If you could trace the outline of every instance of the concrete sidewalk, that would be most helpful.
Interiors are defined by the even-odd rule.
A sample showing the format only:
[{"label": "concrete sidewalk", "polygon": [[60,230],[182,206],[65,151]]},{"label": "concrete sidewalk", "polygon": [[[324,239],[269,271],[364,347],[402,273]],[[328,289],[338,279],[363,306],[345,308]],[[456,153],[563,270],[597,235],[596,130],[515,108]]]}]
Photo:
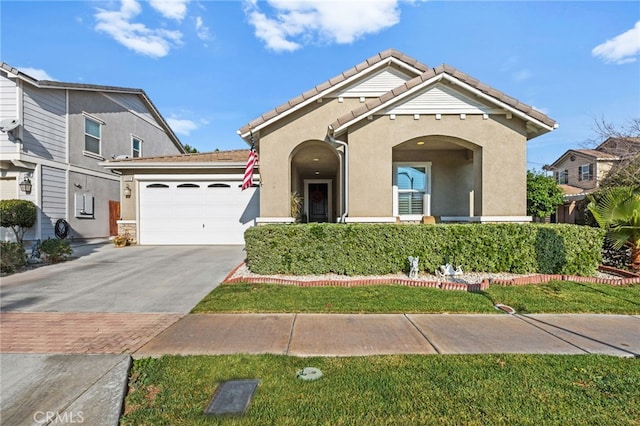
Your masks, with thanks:
[{"label": "concrete sidewalk", "polygon": [[[295,356],[362,356],[386,354],[468,354],[491,353],[576,354],[604,354],[640,358],[640,316],[610,315],[541,315],[362,314],[196,314],[145,319],[153,324],[159,319],[166,322],[164,331],[154,333],[152,327],[142,340],[134,340],[126,349],[136,358],[155,357],[167,354],[189,355],[246,353],[251,354],[271,353]],[[52,326],[31,336],[33,352],[48,350],[66,353],[6,353],[7,344],[0,356],[1,395],[0,414],[3,424],[37,424],[76,423],[117,425],[125,397],[131,356],[117,352],[122,350],[122,344],[103,345],[91,340],[96,337],[94,328],[75,327],[72,344],[52,346],[54,342],[65,338]],[[102,330],[101,340],[109,341],[108,323],[120,323],[122,314],[105,314],[118,316],[117,321],[105,318],[98,328]],[[5,321],[2,338],[5,343],[9,342],[10,321],[4,313]],[[51,321],[49,317],[42,319],[38,313],[13,313],[27,316],[33,321]],[[112,339],[124,339],[120,327],[114,327]],[[80,318],[85,322],[96,324],[96,319]],[[26,342],[19,349],[28,352],[30,347]],[[126,314],[139,321],[141,314]],[[79,314],[59,313],[58,315],[76,316]],[[54,320],[64,323],[65,319],[61,317]],[[77,318],[67,319],[72,324]],[[90,354],[92,350],[104,352]]]},{"label": "concrete sidewalk", "polygon": [[543,314],[536,315],[476,314],[461,315],[439,314],[194,314],[181,318],[134,353],[134,358],[139,358],[172,354],[186,355],[247,353],[252,354],[270,353],[297,356],[361,356],[391,354],[468,354],[491,353],[570,354],[602,354],[633,357],[640,357],[640,316],[579,314],[565,315]]}]

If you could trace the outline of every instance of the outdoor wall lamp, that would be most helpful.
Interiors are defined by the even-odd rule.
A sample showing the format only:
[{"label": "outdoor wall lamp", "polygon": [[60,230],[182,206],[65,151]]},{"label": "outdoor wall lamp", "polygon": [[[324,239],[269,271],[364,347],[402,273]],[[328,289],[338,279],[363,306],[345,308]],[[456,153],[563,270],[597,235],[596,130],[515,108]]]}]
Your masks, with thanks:
[{"label": "outdoor wall lamp", "polygon": [[29,178],[30,177],[25,176],[23,180],[19,185],[20,190],[26,194],[30,194],[32,190],[32,184]]},{"label": "outdoor wall lamp", "polygon": [[132,197],[131,196],[131,189],[129,185],[127,184],[123,192],[125,197],[128,198]]}]

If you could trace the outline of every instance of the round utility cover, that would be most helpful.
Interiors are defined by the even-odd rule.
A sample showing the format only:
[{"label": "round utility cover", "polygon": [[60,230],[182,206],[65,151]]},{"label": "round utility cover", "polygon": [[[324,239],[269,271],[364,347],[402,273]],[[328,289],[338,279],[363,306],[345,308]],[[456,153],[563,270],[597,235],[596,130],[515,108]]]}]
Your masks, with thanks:
[{"label": "round utility cover", "polygon": [[495,308],[504,312],[508,314],[514,314],[516,313],[515,309],[507,305],[499,304],[494,304]]},{"label": "round utility cover", "polygon": [[297,372],[297,378],[304,380],[311,381],[319,379],[323,375],[321,371],[318,369],[314,367],[306,367]]}]

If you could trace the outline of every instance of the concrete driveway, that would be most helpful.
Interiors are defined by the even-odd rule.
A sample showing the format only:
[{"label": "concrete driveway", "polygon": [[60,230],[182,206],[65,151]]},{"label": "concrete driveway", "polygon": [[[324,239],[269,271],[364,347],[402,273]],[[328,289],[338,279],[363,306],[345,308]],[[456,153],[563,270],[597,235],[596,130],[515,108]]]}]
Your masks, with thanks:
[{"label": "concrete driveway", "polygon": [[0,285],[0,309],[4,312],[14,311],[27,312],[104,312],[157,313],[186,313],[225,278],[227,274],[245,258],[244,246],[132,246],[124,248],[116,248],[111,244],[98,244],[75,247],[74,254],[78,258],[56,265],[45,266],[2,278]]}]

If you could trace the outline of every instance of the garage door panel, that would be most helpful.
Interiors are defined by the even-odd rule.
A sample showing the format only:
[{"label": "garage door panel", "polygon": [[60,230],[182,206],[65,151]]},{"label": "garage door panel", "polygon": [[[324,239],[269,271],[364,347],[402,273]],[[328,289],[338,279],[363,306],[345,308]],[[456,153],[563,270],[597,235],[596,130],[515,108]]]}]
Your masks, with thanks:
[{"label": "garage door panel", "polygon": [[[244,244],[244,230],[255,223],[255,219],[259,214],[259,189],[254,187],[241,192],[239,181],[230,183],[230,187],[209,187],[210,182],[197,182],[199,188],[177,187],[184,182],[164,182],[144,183],[140,185],[140,244]],[[148,188],[149,184],[164,184],[168,188]]]}]

